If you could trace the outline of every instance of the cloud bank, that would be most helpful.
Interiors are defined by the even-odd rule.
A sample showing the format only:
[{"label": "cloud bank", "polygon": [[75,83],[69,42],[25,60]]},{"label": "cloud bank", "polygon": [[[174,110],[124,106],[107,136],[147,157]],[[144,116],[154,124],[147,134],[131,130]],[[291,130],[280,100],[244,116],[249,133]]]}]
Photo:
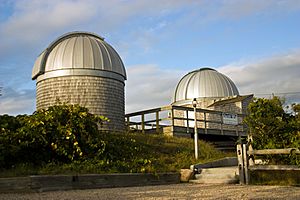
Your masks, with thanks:
[{"label": "cloud bank", "polygon": [[[222,73],[231,78],[237,86],[241,95],[253,94],[257,97],[263,97],[268,98],[272,96],[272,94],[285,98],[289,103],[298,102],[300,103],[300,49],[286,54],[276,55],[255,61],[234,63],[218,67],[217,70]],[[131,112],[158,107],[170,104],[175,88],[182,76],[195,69],[191,69],[188,71],[164,70],[158,66],[154,65],[141,65],[128,68],[128,80],[126,83],[126,92],[127,96],[126,101],[126,111]]]},{"label": "cloud bank", "polygon": [[[276,55],[255,61],[247,62],[246,61],[233,63],[218,67],[217,70],[229,77],[234,81],[242,95],[253,94],[258,97],[270,97],[272,93],[285,98],[289,103],[300,102],[300,49],[286,54]],[[172,98],[175,88],[182,76],[195,69],[185,70],[170,70],[154,64],[140,64],[142,65],[131,66],[127,67],[127,71],[128,79],[125,84],[126,102],[126,113],[158,107],[171,104]],[[0,114],[7,113],[13,114],[28,113],[32,113],[34,109],[35,99],[35,90],[24,90],[18,91],[8,88],[2,92],[0,104]]]},{"label": "cloud bank", "polygon": [[280,55],[276,55],[263,59],[254,62],[244,63],[246,62],[228,64],[219,68],[220,72],[221,72],[229,76],[235,82],[239,89],[241,93],[267,94],[278,93],[300,92],[300,49],[295,51]]},{"label": "cloud bank", "polygon": [[[190,0],[186,1],[178,0],[112,0],[108,1],[88,0],[83,1],[77,0],[20,0],[16,1],[4,0],[0,5],[0,86],[4,87],[3,94],[0,98],[0,113],[16,114],[21,113],[31,113],[34,109],[35,95],[34,82],[30,81],[31,70],[34,62],[39,53],[52,41],[58,36],[66,32],[77,30],[82,30],[100,33],[109,40],[113,38],[112,45],[116,47],[126,64],[129,59],[138,58],[142,54],[149,54],[154,51],[160,50],[155,45],[160,42],[164,44],[167,38],[170,46],[174,41],[177,49],[183,52],[191,49],[198,48],[198,43],[194,46],[195,40],[207,40],[197,35],[206,30],[204,25],[220,22],[236,21],[253,16],[258,18],[283,16],[300,10],[300,0],[288,0],[284,1],[272,0],[265,1],[257,0],[250,1],[228,0],[213,1],[207,0]],[[252,93],[257,94],[295,92],[299,92],[300,49],[290,52],[271,56],[255,61],[246,61],[234,62],[221,66],[211,66],[230,77],[237,85],[242,95]],[[194,70],[193,66],[186,66],[181,70],[174,70],[155,60],[155,56],[145,60],[139,60],[140,65],[127,66],[128,81],[126,83],[126,111],[130,112],[170,104],[174,89],[182,76],[190,71]],[[191,29],[196,34],[182,46],[184,42],[183,38],[190,36],[188,31],[179,32],[177,31]],[[176,59],[184,59],[184,57],[177,58],[162,51],[176,64]],[[292,98],[300,100],[296,93]],[[199,61],[198,66],[207,65]],[[182,33],[187,33],[187,35],[179,35]],[[208,55],[212,57],[219,55]]]},{"label": "cloud bank", "polygon": [[35,108],[35,91],[33,90],[25,90],[17,91],[11,88],[2,88],[2,96],[0,96],[0,114],[8,114],[12,115],[27,114],[31,114],[34,112]]},{"label": "cloud bank", "polygon": [[154,65],[138,65],[127,68],[128,79],[125,84],[126,84],[126,111],[127,113],[141,110],[154,108],[167,105],[171,103],[173,94],[176,86],[180,79],[184,75],[184,71],[169,70],[163,69],[158,66]]}]

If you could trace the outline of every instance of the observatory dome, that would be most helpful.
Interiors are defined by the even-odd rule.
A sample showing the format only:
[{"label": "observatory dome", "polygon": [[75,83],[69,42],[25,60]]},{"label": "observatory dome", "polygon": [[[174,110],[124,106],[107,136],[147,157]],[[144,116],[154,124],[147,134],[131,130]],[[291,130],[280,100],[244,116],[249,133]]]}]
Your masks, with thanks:
[{"label": "observatory dome", "polygon": [[87,32],[72,32],[61,36],[49,45],[39,56],[35,62],[32,73],[32,79],[42,80],[47,78],[72,75],[86,75],[106,77],[116,79],[122,81],[126,80],[126,72],[122,60],[118,54],[109,44],[105,42],[103,38],[95,34]]},{"label": "observatory dome", "polygon": [[201,68],[191,72],[187,74],[181,79],[177,85],[173,98],[173,103],[181,101],[190,100],[194,98],[220,98],[232,96],[239,95],[238,89],[235,85],[232,80],[223,74],[216,71],[216,70],[209,68]]}]

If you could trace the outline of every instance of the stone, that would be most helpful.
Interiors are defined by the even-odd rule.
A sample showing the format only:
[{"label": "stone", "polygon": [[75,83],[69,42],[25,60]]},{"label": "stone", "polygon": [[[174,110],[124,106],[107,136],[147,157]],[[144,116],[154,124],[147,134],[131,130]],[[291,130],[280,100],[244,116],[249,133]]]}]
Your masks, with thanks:
[{"label": "stone", "polygon": [[193,170],[189,169],[181,169],[180,172],[180,181],[183,182],[189,182],[189,180],[191,180],[193,178],[194,174]]}]

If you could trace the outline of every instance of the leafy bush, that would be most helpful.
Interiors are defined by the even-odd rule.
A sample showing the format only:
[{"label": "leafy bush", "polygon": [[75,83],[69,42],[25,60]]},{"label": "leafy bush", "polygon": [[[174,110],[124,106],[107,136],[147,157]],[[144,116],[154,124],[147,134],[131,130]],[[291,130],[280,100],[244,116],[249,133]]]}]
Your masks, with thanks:
[{"label": "leafy bush", "polygon": [[[250,130],[250,132],[253,136],[253,148],[258,149],[270,149],[287,148],[291,147],[295,148],[300,147],[300,117],[299,112],[300,108],[300,104],[296,104],[292,105],[293,113],[288,113],[285,109],[284,111],[283,101],[277,97],[273,97],[272,99],[259,98],[250,103],[248,109],[248,116],[244,119]],[[274,162],[279,163],[296,164],[300,164],[299,156],[293,155],[287,156],[268,156],[267,158]]]},{"label": "leafy bush", "polygon": [[[55,105],[46,110],[39,110],[29,116],[21,116],[11,120],[13,123],[18,125],[18,128],[8,129],[2,128],[0,136],[0,148],[1,152],[0,161],[0,167],[9,167],[21,163],[32,163],[36,165],[52,162],[59,162],[68,163],[74,160],[78,160],[84,157],[102,156],[106,144],[102,141],[98,132],[98,124],[108,119],[101,116],[97,116],[89,113],[87,109],[76,105]],[[17,123],[14,122],[16,119]]]}]

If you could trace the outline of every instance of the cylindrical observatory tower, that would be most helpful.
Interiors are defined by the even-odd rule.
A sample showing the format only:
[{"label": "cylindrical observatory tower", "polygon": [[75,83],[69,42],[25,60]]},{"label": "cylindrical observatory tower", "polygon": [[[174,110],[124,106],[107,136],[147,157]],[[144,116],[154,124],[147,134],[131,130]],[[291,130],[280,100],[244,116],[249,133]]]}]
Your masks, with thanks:
[{"label": "cylindrical observatory tower", "polygon": [[125,128],[124,89],[126,77],[126,73],[125,68],[121,59],[117,52],[101,37],[95,34],[86,32],[71,32],[60,37],[50,44],[39,56],[35,62],[32,74],[32,79],[37,81],[36,86],[37,99],[36,102],[37,109],[43,109],[56,104],[58,101],[70,104],[78,104],[88,108],[91,113],[101,115],[108,117],[110,121],[104,128],[110,130],[122,130]]}]

